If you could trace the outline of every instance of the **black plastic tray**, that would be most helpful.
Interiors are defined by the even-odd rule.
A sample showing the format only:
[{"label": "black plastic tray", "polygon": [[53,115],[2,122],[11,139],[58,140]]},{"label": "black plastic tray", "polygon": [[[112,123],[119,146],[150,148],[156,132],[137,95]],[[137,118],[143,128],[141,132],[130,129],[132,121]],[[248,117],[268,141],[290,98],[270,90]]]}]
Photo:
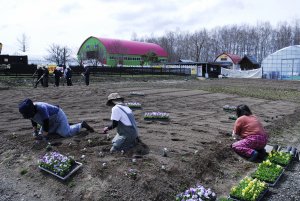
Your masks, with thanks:
[{"label": "black plastic tray", "polygon": [[38,166],[40,169],[44,171],[53,175],[62,180],[66,180],[68,178],[78,170],[82,165],[82,163],[75,161],[75,164],[72,169],[68,174],[63,177],[59,175],[58,175],[51,171],[40,166]]},{"label": "black plastic tray", "polygon": [[[277,184],[279,180],[282,176],[285,170],[286,169],[283,169],[279,176],[277,178],[273,183],[267,182],[269,181],[264,181],[264,182],[268,184],[268,186],[273,187]],[[252,177],[255,178],[257,177]],[[260,180],[259,178],[256,179],[259,179]],[[262,180],[260,181],[262,181],[264,180]]]},{"label": "black plastic tray", "polygon": [[[258,201],[262,200],[262,199],[267,192],[268,192],[268,187],[266,190],[262,192],[256,201]],[[246,201],[248,200],[239,199],[235,197],[233,197],[229,195],[228,198],[234,201]]]},{"label": "black plastic tray", "polygon": [[170,119],[168,118],[144,118],[144,120],[149,121],[170,121]]}]

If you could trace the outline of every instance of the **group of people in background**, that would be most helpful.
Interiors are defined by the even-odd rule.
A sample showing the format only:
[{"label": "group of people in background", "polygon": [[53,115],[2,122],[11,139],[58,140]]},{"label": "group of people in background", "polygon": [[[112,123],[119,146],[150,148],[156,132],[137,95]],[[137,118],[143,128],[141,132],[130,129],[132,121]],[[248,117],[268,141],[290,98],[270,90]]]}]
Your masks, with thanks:
[{"label": "group of people in background", "polygon": [[[66,82],[67,86],[71,86],[73,85],[72,80],[72,70],[68,65],[67,67],[65,66],[61,67],[59,66],[55,68],[53,72],[54,80],[54,86],[59,87],[62,78],[64,83]],[[34,84],[35,89],[39,84],[39,83],[44,87],[48,87],[49,77],[49,71],[47,67],[45,66],[38,66],[37,69],[33,75],[33,77],[37,76],[37,80]],[[84,79],[86,86],[89,86],[90,70],[88,66],[84,66],[84,71],[81,75],[85,78]]]}]

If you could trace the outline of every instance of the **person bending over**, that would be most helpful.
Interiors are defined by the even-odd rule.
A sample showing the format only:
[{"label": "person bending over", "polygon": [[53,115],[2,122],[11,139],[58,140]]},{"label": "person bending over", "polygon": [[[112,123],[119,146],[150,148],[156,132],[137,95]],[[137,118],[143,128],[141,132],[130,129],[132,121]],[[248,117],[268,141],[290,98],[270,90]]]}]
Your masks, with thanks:
[{"label": "person bending over", "polygon": [[264,129],[262,124],[255,115],[254,116],[248,106],[243,104],[238,106],[236,112],[238,118],[235,122],[233,132],[232,134],[234,138],[239,140],[231,145],[231,146],[234,151],[241,156],[246,158],[250,161],[255,161],[258,157],[260,153],[264,155],[264,147],[266,146],[268,139],[268,135]]},{"label": "person bending over", "polygon": [[[44,102],[32,102],[32,100],[27,98],[19,104],[19,111],[25,119],[30,119],[33,127],[34,137],[37,138],[44,137],[42,138],[47,138],[48,134],[52,134],[54,133],[58,134],[63,137],[70,137],[75,135],[83,128],[84,128],[91,132],[94,132],[94,129],[88,125],[85,121],[70,126],[67,117],[63,111],[59,106],[52,105]],[[37,130],[37,124],[41,125],[40,131]]]}]

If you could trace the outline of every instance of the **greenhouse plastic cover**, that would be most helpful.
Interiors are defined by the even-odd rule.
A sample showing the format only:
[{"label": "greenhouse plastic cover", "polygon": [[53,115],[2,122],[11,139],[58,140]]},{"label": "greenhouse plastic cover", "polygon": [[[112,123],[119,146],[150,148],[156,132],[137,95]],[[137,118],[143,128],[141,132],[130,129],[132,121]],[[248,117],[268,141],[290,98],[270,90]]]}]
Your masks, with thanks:
[{"label": "greenhouse plastic cover", "polygon": [[237,78],[262,78],[262,68],[251,70],[234,70],[223,68],[221,68],[221,74],[226,77]]}]

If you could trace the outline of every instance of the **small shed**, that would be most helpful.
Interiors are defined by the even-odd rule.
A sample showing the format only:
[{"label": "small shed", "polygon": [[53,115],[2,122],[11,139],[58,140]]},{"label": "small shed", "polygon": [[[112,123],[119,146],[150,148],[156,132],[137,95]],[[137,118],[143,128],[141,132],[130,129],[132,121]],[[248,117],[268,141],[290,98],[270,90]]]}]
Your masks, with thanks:
[{"label": "small shed", "polygon": [[249,55],[245,55],[239,63],[241,70],[251,70],[260,68],[260,64],[259,64],[254,56]]}]

